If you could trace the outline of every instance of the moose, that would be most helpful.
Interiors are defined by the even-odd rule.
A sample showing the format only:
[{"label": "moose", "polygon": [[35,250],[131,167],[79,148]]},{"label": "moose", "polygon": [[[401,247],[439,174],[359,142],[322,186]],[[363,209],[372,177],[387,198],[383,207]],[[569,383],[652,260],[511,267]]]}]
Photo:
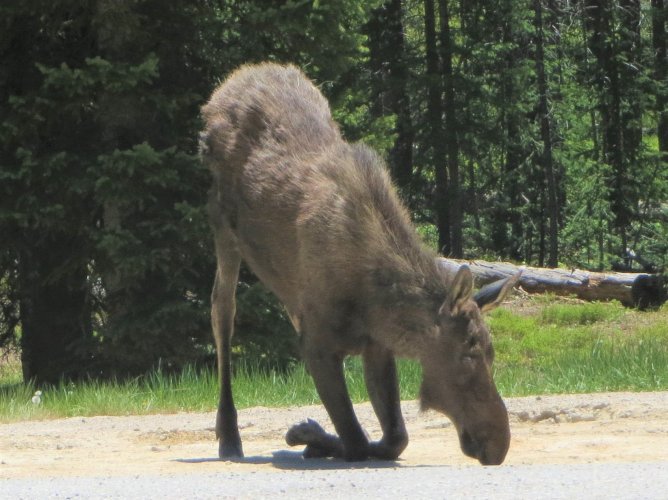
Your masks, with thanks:
[{"label": "moose", "polygon": [[[305,445],[303,457],[334,457],[356,462],[367,459],[396,460],[409,442],[401,411],[395,355],[417,359],[422,363],[421,408],[439,410],[453,421],[463,453],[485,464],[502,464],[510,444],[508,413],[492,379],[493,345],[481,313],[498,305],[518,280],[517,276],[489,285],[474,295],[472,273],[466,265],[454,272],[439,265],[436,253],[422,243],[380,157],[365,145],[346,143],[332,117],[327,101],[313,83],[295,66],[263,63],[239,67],[216,89],[201,111],[206,126],[200,136],[201,156],[214,178],[209,199],[210,221],[214,237],[217,267],[212,294],[212,325],[217,351],[220,396],[215,427],[221,459],[232,460],[244,457],[232,392],[230,347],[235,315],[235,293],[241,259],[282,303],[300,339],[301,354],[337,434],[330,434],[311,419],[291,427],[286,436],[288,445]],[[368,395],[381,426],[382,439],[371,442],[357,420],[344,380],[344,357],[361,354]]]}]

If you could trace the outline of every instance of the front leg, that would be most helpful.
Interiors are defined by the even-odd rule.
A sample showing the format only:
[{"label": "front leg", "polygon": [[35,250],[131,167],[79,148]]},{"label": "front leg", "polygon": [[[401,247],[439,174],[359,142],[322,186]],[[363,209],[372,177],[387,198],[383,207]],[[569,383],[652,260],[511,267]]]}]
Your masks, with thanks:
[{"label": "front leg", "polygon": [[408,437],[401,411],[399,388],[397,379],[396,366],[392,352],[376,343],[370,343],[365,349],[363,353],[365,382],[372,405],[381,425],[383,436],[380,441],[370,443],[370,455],[380,459],[393,460],[397,458],[406,447],[408,443]]},{"label": "front leg", "polygon": [[286,437],[288,444],[306,444],[305,457],[325,456],[342,457],[346,460],[353,461],[366,460],[369,455],[369,445],[368,440],[357,419],[346,387],[343,370],[343,356],[321,349],[312,347],[304,352],[306,364],[314,380],[317,391],[325,407],[336,430],[338,437],[325,433],[323,429],[318,430],[310,423],[300,430],[299,425],[292,428]]}]

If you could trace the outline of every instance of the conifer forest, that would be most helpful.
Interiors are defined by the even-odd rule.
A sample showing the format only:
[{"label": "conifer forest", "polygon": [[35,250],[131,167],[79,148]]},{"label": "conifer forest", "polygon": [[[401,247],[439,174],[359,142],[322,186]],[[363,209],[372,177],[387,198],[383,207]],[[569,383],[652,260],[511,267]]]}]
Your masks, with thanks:
[{"label": "conifer forest", "polygon": [[[209,173],[197,156],[200,109],[216,86],[234,69],[245,63],[272,61],[297,64],[323,91],[347,141],[365,141],[382,155],[423,239],[447,257],[510,261],[538,267],[569,267],[603,272],[621,266],[661,273],[668,262],[668,0],[115,0],[4,0],[0,8],[0,348],[20,353],[24,378],[51,383],[63,378],[131,376],[159,366],[169,370],[214,360],[209,322],[210,294],[215,264],[206,208]],[[279,367],[293,360],[293,337],[283,309],[248,270],[243,270],[238,287],[237,327],[242,353]]]}]

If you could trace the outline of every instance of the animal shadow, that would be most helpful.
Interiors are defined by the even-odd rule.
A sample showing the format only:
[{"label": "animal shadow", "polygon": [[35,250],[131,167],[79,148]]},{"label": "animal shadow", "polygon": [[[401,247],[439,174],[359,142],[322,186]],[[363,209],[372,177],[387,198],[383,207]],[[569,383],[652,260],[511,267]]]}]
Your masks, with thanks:
[{"label": "animal shadow", "polygon": [[[358,462],[347,462],[341,459],[323,458],[304,458],[301,451],[280,450],[271,453],[271,456],[263,455],[255,455],[229,461],[236,464],[263,465],[270,465],[277,469],[286,470],[331,470],[354,469],[388,469],[401,467],[401,461],[370,460]],[[181,463],[193,464],[223,461],[215,457],[206,457],[202,458],[182,458],[174,459],[174,461]]]}]

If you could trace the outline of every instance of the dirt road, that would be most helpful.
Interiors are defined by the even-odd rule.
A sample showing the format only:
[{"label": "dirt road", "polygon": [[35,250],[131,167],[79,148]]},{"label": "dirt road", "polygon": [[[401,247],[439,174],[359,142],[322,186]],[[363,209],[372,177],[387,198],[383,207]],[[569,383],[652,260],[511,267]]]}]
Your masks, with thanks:
[{"label": "dirt road", "polygon": [[[321,406],[283,409],[252,408],[238,412],[246,459],[238,463],[221,462],[216,459],[217,447],[213,430],[214,413],[111,417],[104,416],[27,422],[0,425],[0,481],[0,487],[21,484],[21,480],[34,481],[68,478],[159,477],[208,474],[219,477],[255,478],[266,476],[276,479],[287,470],[330,470],[345,466],[327,461],[303,462],[297,450],[289,449],[284,441],[284,433],[290,425],[308,417],[314,418],[331,432],[331,426]],[[668,477],[668,392],[653,393],[621,393],[513,398],[505,399],[511,416],[512,444],[504,466],[495,468],[483,468],[460,452],[454,428],[445,417],[433,412],[421,413],[416,402],[405,402],[403,407],[411,442],[399,461],[388,464],[372,462],[346,469],[376,469],[385,475],[390,470],[419,470],[426,467],[446,466],[452,469],[499,470],[525,466],[551,466],[561,464],[626,464],[650,462]],[[361,422],[374,439],[379,436],[379,427],[369,403],[356,406]]]}]

